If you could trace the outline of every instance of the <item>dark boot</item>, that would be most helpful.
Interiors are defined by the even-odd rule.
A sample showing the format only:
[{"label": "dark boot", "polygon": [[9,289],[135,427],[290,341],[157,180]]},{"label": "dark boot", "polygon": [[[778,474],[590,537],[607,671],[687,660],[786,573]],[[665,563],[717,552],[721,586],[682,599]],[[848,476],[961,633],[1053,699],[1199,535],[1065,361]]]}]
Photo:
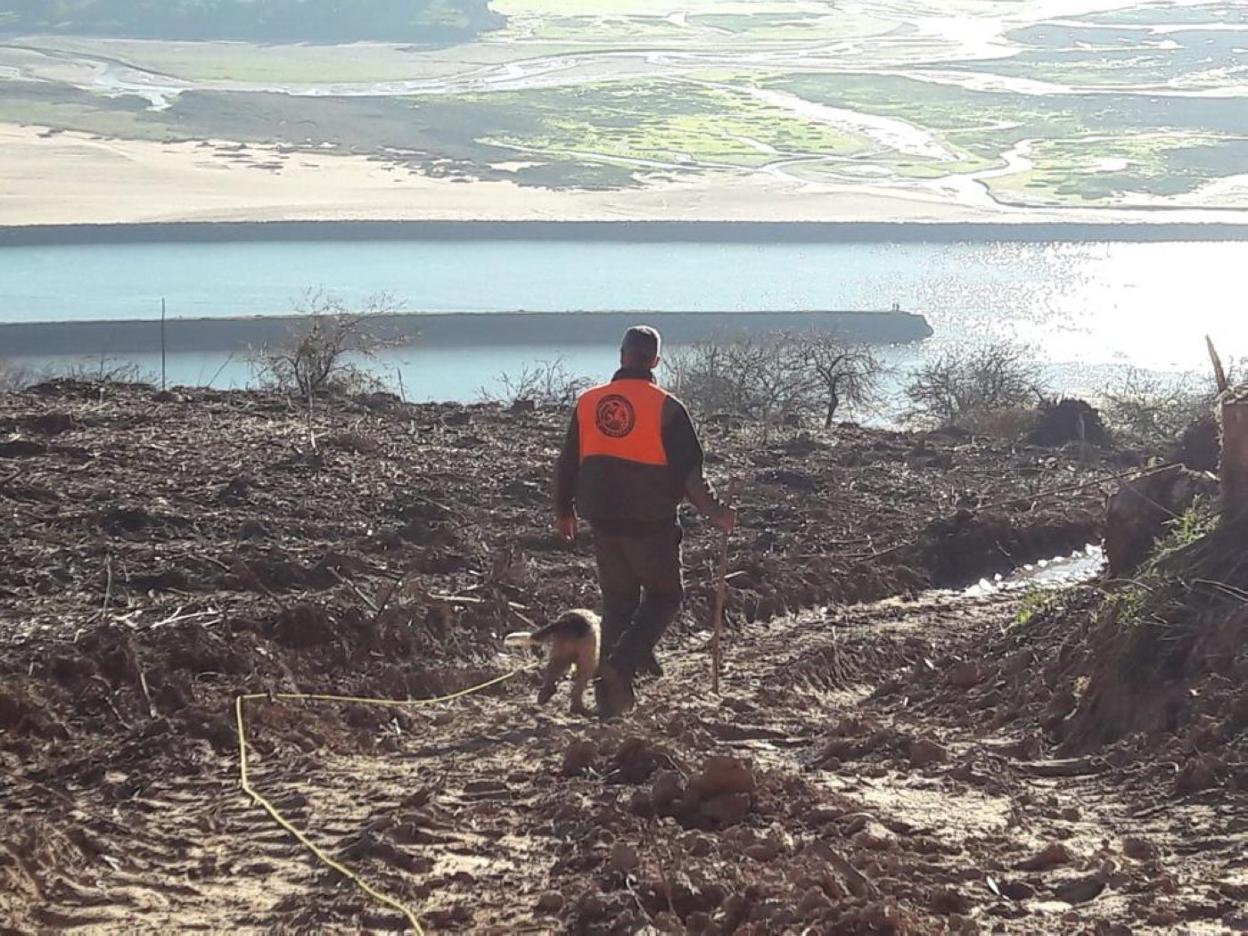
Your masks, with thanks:
[{"label": "dark boot", "polygon": [[643,661],[639,663],[637,670],[639,675],[647,676],[657,678],[663,676],[663,670],[652,650]]},{"label": "dark boot", "polygon": [[594,683],[595,697],[599,719],[608,720],[620,717],[634,706],[635,700],[631,678],[622,673],[609,663],[602,663]]}]

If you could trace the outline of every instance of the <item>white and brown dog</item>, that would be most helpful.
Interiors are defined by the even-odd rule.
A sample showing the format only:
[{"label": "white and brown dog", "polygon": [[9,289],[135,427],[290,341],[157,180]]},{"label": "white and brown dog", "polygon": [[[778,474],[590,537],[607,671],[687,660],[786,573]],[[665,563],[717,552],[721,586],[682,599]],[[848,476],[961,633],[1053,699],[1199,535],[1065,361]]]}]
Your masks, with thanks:
[{"label": "white and brown dog", "polygon": [[542,686],[538,696],[538,704],[544,704],[553,697],[558,682],[572,667],[576,668],[571,698],[571,711],[575,714],[588,714],[584,704],[584,693],[596,674],[599,662],[601,632],[600,617],[588,609],[573,609],[565,612],[553,621],[534,632],[517,632],[506,635],[505,644],[512,646],[547,646],[548,660]]}]

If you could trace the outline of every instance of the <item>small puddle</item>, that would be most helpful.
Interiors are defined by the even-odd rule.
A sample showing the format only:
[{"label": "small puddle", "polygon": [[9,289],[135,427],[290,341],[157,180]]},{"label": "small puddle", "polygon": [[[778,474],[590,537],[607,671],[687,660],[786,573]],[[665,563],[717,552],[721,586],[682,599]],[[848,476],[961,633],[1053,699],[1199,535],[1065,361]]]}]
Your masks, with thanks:
[{"label": "small puddle", "polygon": [[1008,575],[998,574],[992,578],[985,578],[958,593],[965,597],[980,597],[997,593],[1018,590],[1063,588],[1089,581],[1097,576],[1105,567],[1104,549],[1099,545],[1090,544],[1083,549],[1066,556],[1026,564]]}]

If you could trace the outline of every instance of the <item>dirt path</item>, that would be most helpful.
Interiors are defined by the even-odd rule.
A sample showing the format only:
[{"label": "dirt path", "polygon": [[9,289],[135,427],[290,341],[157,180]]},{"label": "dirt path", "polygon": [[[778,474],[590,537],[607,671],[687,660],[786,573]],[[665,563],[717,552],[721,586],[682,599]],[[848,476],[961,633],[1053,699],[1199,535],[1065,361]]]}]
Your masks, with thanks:
[{"label": "dirt path", "polygon": [[[1108,765],[1044,761],[1042,741],[1009,716],[1004,684],[997,709],[968,710],[959,696],[983,672],[976,651],[1016,614],[1018,598],[998,594],[972,600],[935,592],[919,600],[840,608],[745,627],[730,638],[723,699],[709,698],[707,659],[698,636],[666,655],[667,676],[646,688],[635,714],[606,727],[556,711],[533,706],[537,677],[521,675],[500,692],[400,713],[374,708],[260,703],[253,717],[253,782],[314,839],[389,895],[412,904],[430,931],[515,932],[803,932],[1141,932],[1221,932],[1238,918],[1226,895],[1245,895],[1245,821],[1196,801],[1176,806],[1130,789]],[[105,777],[45,778],[78,804],[4,776],[5,798],[27,814],[42,809],[48,821],[15,829],[0,857],[29,868],[31,886],[42,888],[40,923],[73,931],[349,931],[398,928],[403,920],[319,865],[238,791],[236,759],[193,747],[157,771],[145,769],[168,742],[157,726],[113,757]],[[702,771],[709,758],[724,754],[752,765],[745,782]]]}]

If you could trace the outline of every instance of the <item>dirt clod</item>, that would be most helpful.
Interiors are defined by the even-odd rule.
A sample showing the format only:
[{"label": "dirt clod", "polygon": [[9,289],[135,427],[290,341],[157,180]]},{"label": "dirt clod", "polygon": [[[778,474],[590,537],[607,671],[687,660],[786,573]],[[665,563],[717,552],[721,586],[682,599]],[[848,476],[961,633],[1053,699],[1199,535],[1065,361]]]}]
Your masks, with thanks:
[{"label": "dirt clod", "polygon": [[700,773],[690,782],[690,793],[702,799],[708,799],[727,794],[753,794],[758,786],[749,765],[734,758],[725,756],[716,756],[707,759]]},{"label": "dirt clod", "polygon": [[946,762],[949,757],[948,752],[943,746],[929,738],[918,738],[910,741],[907,749],[910,762],[912,766],[920,768],[934,764]]},{"label": "dirt clod", "polygon": [[1069,864],[1073,861],[1073,856],[1069,848],[1061,842],[1054,842],[1047,845],[1040,851],[1024,861],[1019,862],[1016,866],[1019,870],[1042,871]]},{"label": "dirt clod", "polygon": [[536,903],[536,909],[538,913],[550,915],[557,914],[563,909],[565,903],[565,899],[563,894],[557,891],[546,891],[540,895]]},{"label": "dirt clod", "polygon": [[612,868],[619,873],[626,875],[633,873],[640,865],[640,859],[637,849],[633,846],[624,842],[616,842],[612,848],[610,855],[610,863]]},{"label": "dirt clod", "polygon": [[1100,895],[1105,888],[1107,883],[1105,877],[1099,873],[1082,876],[1060,883],[1054,887],[1053,892],[1056,899],[1072,904],[1080,904],[1093,900]]},{"label": "dirt clod", "polygon": [[599,757],[598,745],[590,739],[573,739],[568,745],[565,751],[561,770],[564,776],[574,776],[582,774],[591,768]]},{"label": "dirt clod", "polygon": [[727,827],[743,821],[751,809],[751,796],[746,793],[726,793],[703,800],[698,807],[699,815],[717,827]]}]

